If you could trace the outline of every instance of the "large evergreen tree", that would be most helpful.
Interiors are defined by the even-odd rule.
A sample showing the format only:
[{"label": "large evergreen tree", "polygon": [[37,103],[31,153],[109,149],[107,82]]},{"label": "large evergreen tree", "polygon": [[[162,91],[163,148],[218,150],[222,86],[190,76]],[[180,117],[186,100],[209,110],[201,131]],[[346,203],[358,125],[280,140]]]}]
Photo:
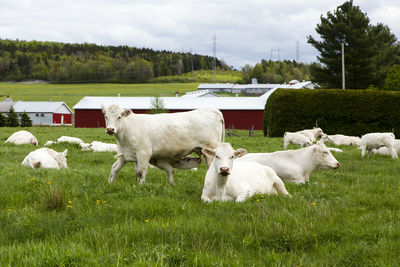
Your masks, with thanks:
[{"label": "large evergreen tree", "polygon": [[0,115],[0,127],[2,127],[6,126],[7,123],[6,118],[1,112]]},{"label": "large evergreen tree", "polygon": [[21,118],[20,123],[21,127],[28,127],[32,126],[32,121],[26,112],[23,112]]},{"label": "large evergreen tree", "polygon": [[18,127],[19,125],[19,120],[17,114],[15,113],[13,108],[11,107],[8,114],[7,121],[7,126],[10,127]]},{"label": "large evergreen tree", "polygon": [[384,90],[393,90],[400,91],[400,65],[395,65],[389,69],[386,78],[384,88]]},{"label": "large evergreen tree", "polygon": [[[381,73],[377,73],[377,69],[387,64],[386,60],[388,57],[382,52],[378,51],[386,46],[392,47],[395,40],[391,35],[389,29],[378,24],[376,27],[370,26],[369,19],[366,14],[362,12],[358,6],[354,6],[352,0],[350,0],[339,6],[333,13],[328,12],[326,17],[321,16],[321,23],[317,25],[316,31],[320,36],[322,40],[320,41],[311,36],[308,36],[308,42],[316,48],[320,54],[317,58],[322,63],[322,67],[317,67],[311,68],[311,73],[315,81],[328,87],[333,88],[340,88],[342,79],[341,75],[342,71],[341,66],[341,44],[344,43],[345,56],[346,88],[357,89],[364,89],[371,85],[380,86],[383,78]],[[379,57],[383,56],[385,60]]]}]

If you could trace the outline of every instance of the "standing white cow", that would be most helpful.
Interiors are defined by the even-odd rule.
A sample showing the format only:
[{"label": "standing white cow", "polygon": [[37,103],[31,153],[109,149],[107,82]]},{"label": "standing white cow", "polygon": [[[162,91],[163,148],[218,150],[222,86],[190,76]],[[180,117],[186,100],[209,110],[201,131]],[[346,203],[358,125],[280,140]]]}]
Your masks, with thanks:
[{"label": "standing white cow", "polygon": [[361,138],[356,136],[348,136],[340,134],[330,135],[328,135],[324,134],[321,138],[321,141],[331,143],[338,146],[342,145],[353,146],[360,146],[361,142]]},{"label": "standing white cow", "polygon": [[117,152],[118,150],[118,146],[117,144],[113,144],[96,141],[93,141],[93,142],[89,144],[87,143],[80,143],[81,149],[83,151],[105,152]]},{"label": "standing white cow", "polygon": [[368,158],[374,148],[377,149],[384,146],[388,148],[391,154],[392,158],[398,158],[397,153],[394,147],[395,139],[395,137],[393,133],[388,132],[386,133],[369,133],[361,137],[361,143],[360,147],[362,151],[361,154],[363,158],[364,156],[366,151],[368,151]]},{"label": "standing white cow", "polygon": [[22,163],[22,165],[31,167],[32,168],[52,168],[56,169],[67,168],[67,162],[66,158],[68,150],[67,149],[60,153],[52,149],[46,148],[41,148],[36,150],[29,153],[25,158]]},{"label": "standing white cow", "polygon": [[248,152],[244,149],[238,149],[235,151],[229,143],[221,143],[214,150],[206,148],[202,150],[203,153],[214,158],[212,163],[206,174],[204,185],[201,198],[204,202],[219,201],[225,201],[234,200],[237,202],[241,202],[257,193],[264,194],[275,194],[280,193],[288,195],[285,185],[272,168],[265,166],[253,161],[238,159]]},{"label": "standing white cow", "polygon": [[302,147],[312,146],[312,143],[307,137],[302,134],[289,132],[285,132],[283,140],[284,140],[284,149],[287,149],[288,145],[291,143],[299,145]]},{"label": "standing white cow", "polygon": [[18,145],[23,144],[27,144],[38,145],[38,141],[35,136],[31,133],[27,131],[23,130],[13,133],[5,142],[6,143],[13,143]]},{"label": "standing white cow", "polygon": [[294,182],[298,184],[309,181],[312,170],[324,168],[325,169],[329,168],[336,169],[340,167],[339,163],[322,141],[318,141],[317,143],[309,147],[296,150],[278,151],[271,153],[250,153],[241,158],[243,159],[255,161],[263,165],[273,168],[282,179]]},{"label": "standing white cow", "polygon": [[[173,174],[173,168],[186,169],[191,169],[197,166],[202,162],[200,157],[202,148],[213,148],[217,147],[218,143],[224,140],[224,120],[222,114],[219,110],[213,108],[196,110],[185,112],[157,114],[135,114],[129,109],[123,109],[117,105],[112,105],[105,107],[102,103],[102,110],[105,117],[107,133],[115,136],[118,144],[118,160],[113,164],[109,178],[109,182],[113,182],[120,169],[124,166],[126,162],[134,162],[138,183],[143,184],[145,180],[149,163],[165,171],[169,178],[169,184],[174,185]],[[197,153],[200,158],[185,157],[193,152]],[[212,161],[205,156],[207,166]]]},{"label": "standing white cow", "polygon": [[308,129],[295,132],[301,134],[305,136],[312,142],[316,141],[316,139],[324,135],[323,131],[322,129],[318,127],[319,128],[314,127],[313,129]]},{"label": "standing white cow", "polygon": [[[374,154],[384,155],[388,155],[391,156],[392,154],[390,150],[385,146],[383,146],[378,149],[374,148],[371,152]],[[400,141],[399,139],[395,139],[394,141],[394,145],[393,146],[396,151],[396,152],[398,156],[400,153]]]}]

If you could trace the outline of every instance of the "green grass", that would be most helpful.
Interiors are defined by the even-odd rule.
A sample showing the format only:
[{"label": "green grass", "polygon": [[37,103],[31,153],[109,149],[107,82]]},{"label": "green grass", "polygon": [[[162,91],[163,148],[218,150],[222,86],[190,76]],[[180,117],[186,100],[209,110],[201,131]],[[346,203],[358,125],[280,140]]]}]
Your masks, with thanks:
[{"label": "green grass", "polygon": [[[197,172],[177,170],[175,174],[175,187],[169,186],[166,175],[157,169],[149,169],[145,185],[137,186],[132,164],[127,164],[120,172],[115,183],[108,185],[107,180],[114,159],[112,153],[81,152],[75,145],[56,144],[52,147],[58,151],[68,149],[68,168],[60,171],[39,169],[35,170],[20,165],[24,157],[36,147],[26,145],[16,146],[2,142],[18,128],[0,128],[0,230],[0,266],[174,266],[178,265],[189,266],[399,266],[400,236],[400,161],[382,156],[361,159],[360,152],[357,148],[341,147],[345,152],[334,154],[342,166],[337,170],[321,170],[313,172],[309,183],[303,185],[285,184],[292,197],[256,195],[243,203],[230,202],[205,204],[200,199],[206,170],[203,163]],[[113,137],[106,135],[103,129],[34,127],[29,129],[38,139],[41,145],[62,135],[76,136],[86,141],[97,140],[114,143]],[[249,138],[246,131],[238,131],[243,137],[227,137],[226,141],[231,142],[234,148],[243,147],[250,152],[268,152],[282,149],[283,143],[281,138],[264,138],[261,131],[257,131],[254,138]]]},{"label": "green grass", "polygon": [[[190,72],[177,76],[178,75],[164,76],[158,77],[154,79],[154,82],[164,83],[173,82],[180,82],[186,83],[190,82],[207,83],[213,83],[213,79],[212,70],[199,70],[197,71]],[[216,83],[237,83],[242,81],[242,73],[238,71],[228,70],[216,70]]]},{"label": "green grass", "polygon": [[53,101],[63,101],[71,108],[85,96],[117,96],[118,93],[122,96],[175,96],[176,91],[182,94],[189,91],[195,91],[200,83],[173,83],[161,84],[157,83],[151,84],[42,84],[6,83],[0,83],[0,99],[8,95],[15,101],[21,100],[24,101],[49,101],[50,99]]}]

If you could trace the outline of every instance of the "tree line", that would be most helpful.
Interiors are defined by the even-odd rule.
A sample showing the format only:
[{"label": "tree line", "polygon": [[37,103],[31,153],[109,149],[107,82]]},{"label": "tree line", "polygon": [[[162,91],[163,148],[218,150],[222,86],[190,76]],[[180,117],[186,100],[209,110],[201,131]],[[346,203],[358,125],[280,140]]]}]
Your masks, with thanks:
[{"label": "tree line", "polygon": [[[52,42],[9,40],[0,39],[0,81],[18,81],[35,79],[48,81],[54,83],[88,82],[137,83],[148,82],[157,77],[168,75],[178,75],[195,70],[210,70],[213,66],[213,57],[181,52],[176,53],[164,50],[158,51],[152,49],[123,46],[105,46],[87,43],[81,44],[76,44]],[[216,59],[217,68],[224,69],[230,69],[223,61]]]}]

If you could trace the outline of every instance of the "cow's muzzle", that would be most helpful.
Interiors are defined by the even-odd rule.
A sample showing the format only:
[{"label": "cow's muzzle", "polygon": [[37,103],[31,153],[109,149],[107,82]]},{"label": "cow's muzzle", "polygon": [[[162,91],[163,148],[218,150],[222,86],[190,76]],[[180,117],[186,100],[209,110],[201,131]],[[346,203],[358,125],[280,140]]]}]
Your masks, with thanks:
[{"label": "cow's muzzle", "polygon": [[116,134],[115,133],[115,129],[113,128],[106,128],[106,133],[110,135]]},{"label": "cow's muzzle", "polygon": [[219,173],[219,174],[223,176],[227,176],[230,175],[230,171],[228,167],[221,167]]},{"label": "cow's muzzle", "polygon": [[339,162],[335,162],[337,163],[333,166],[333,169],[338,169],[340,166]]}]

